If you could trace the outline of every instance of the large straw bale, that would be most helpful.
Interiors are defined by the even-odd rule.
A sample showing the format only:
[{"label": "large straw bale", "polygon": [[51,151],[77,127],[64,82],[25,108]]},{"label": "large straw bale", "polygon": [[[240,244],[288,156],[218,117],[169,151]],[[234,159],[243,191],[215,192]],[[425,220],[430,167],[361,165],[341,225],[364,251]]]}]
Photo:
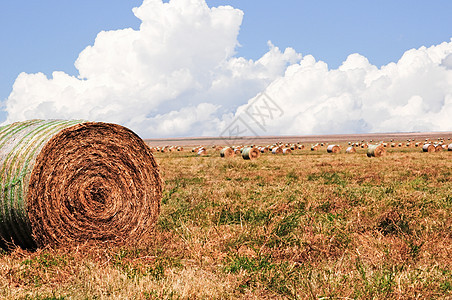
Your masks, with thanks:
[{"label": "large straw bale", "polygon": [[272,154],[282,154],[283,152],[282,148],[280,147],[275,147],[273,148],[272,149]]},{"label": "large straw bale", "polygon": [[342,150],[341,149],[339,145],[331,144],[332,145],[328,145],[327,150],[328,153],[338,153]]},{"label": "large straw bale", "polygon": [[242,149],[242,158],[246,160],[252,160],[256,159],[260,156],[260,152],[257,148],[253,147],[247,147]]},{"label": "large straw bale", "polygon": [[293,151],[289,148],[283,148],[283,153],[284,155],[289,154],[293,153],[291,152]]},{"label": "large straw bale", "polygon": [[356,151],[355,147],[351,146],[350,146],[346,149],[346,153],[351,154],[352,153],[356,153]]},{"label": "large straw bale", "polygon": [[320,146],[319,144],[316,144],[311,146],[311,151],[315,151],[319,150]]},{"label": "large straw bale", "polygon": [[234,149],[233,149],[230,147],[225,147],[220,150],[220,156],[223,157],[227,158],[235,156],[235,154]]},{"label": "large straw bale", "polygon": [[433,144],[427,143],[425,144],[424,144],[422,148],[423,152],[434,152],[436,151],[436,147]]},{"label": "large straw bale", "polygon": [[386,155],[386,149],[380,144],[370,144],[368,145],[367,156],[370,157],[380,157]]},{"label": "large straw bale", "polygon": [[107,242],[115,244],[139,243],[150,239],[159,213],[162,188],[158,167],[149,148],[135,133],[124,127],[114,124],[78,121],[46,120],[32,120],[12,124],[2,128],[0,132],[0,159],[2,192],[0,198],[0,235],[4,246],[18,245],[27,248],[67,245],[94,242]]},{"label": "large straw bale", "polygon": [[197,151],[197,155],[199,156],[203,156],[207,155],[207,150],[203,147],[199,148]]}]

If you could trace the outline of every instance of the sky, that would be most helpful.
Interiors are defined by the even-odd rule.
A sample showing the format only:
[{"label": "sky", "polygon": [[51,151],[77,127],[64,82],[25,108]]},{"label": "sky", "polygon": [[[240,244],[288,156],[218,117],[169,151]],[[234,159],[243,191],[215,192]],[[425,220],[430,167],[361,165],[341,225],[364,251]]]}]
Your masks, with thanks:
[{"label": "sky", "polygon": [[350,1],[325,0],[300,1],[152,0],[0,1],[0,123],[6,124],[33,118],[53,119],[57,118],[112,122],[126,126],[145,138],[169,137],[251,135],[294,135],[348,133],[429,131],[452,131],[452,17],[452,0],[419,1],[414,0]]}]

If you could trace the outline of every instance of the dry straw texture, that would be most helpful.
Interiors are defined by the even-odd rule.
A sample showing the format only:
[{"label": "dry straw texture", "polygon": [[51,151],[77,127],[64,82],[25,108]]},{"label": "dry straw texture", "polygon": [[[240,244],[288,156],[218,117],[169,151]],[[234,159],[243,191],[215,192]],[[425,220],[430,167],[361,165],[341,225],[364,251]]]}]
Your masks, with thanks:
[{"label": "dry straw texture", "polygon": [[351,153],[349,154],[353,153],[356,153],[356,151],[355,147],[351,146],[350,146],[346,149],[346,153]]},{"label": "dry straw texture", "polygon": [[316,144],[311,146],[311,151],[315,151],[319,150],[320,146],[319,144]]},{"label": "dry straw texture", "polygon": [[293,151],[289,148],[284,148],[283,150],[283,154],[291,154],[292,152]]},{"label": "dry straw texture", "polygon": [[337,145],[331,144],[333,145],[329,145],[327,148],[327,152],[330,153],[339,153],[341,149],[339,149],[341,148]]},{"label": "dry straw texture", "polygon": [[16,244],[26,248],[75,244],[89,242],[108,242],[116,244],[145,241],[150,237],[159,213],[162,188],[158,167],[148,146],[135,134],[126,128],[113,124],[77,121],[45,120],[32,120],[12,124],[3,128],[0,133],[1,182],[2,188],[0,218],[0,234],[5,244]]},{"label": "dry straw texture", "polygon": [[378,144],[374,145],[368,145],[367,156],[370,157],[380,157],[386,155],[386,150],[381,144]]},{"label": "dry straw texture", "polygon": [[232,157],[235,155],[235,154],[234,150],[230,147],[225,147],[220,150],[220,156],[223,157],[227,157],[225,158]]},{"label": "dry straw texture", "polygon": [[436,149],[434,145],[432,144],[424,144],[422,148],[423,152],[435,152]]},{"label": "dry straw texture", "polygon": [[274,147],[273,149],[272,147],[272,154],[282,154],[283,152],[282,148],[278,147]]},{"label": "dry straw texture", "polygon": [[242,149],[242,158],[246,160],[250,160],[257,159],[260,155],[260,151],[256,148],[252,147],[249,147]]},{"label": "dry straw texture", "polygon": [[197,155],[199,156],[203,156],[207,155],[207,153],[206,149],[202,148],[199,148],[197,151]]}]

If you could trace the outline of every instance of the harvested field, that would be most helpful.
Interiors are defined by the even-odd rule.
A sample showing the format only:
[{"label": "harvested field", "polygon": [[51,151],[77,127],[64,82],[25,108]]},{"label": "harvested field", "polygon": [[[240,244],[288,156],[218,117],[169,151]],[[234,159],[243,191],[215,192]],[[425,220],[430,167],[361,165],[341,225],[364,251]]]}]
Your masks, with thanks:
[{"label": "harvested field", "polygon": [[[31,252],[18,249],[0,255],[0,298],[45,298],[184,299],[446,299],[452,297],[452,151],[424,153],[420,147],[386,148],[387,155],[374,159],[367,158],[367,149],[356,147],[356,154],[337,153],[333,156],[324,151],[312,151],[307,147],[285,156],[262,152],[258,160],[244,160],[239,155],[226,159],[220,157],[219,150],[210,150],[204,157],[191,150],[153,153],[164,181],[162,204],[154,239],[138,247],[111,247],[46,248]],[[343,140],[319,139],[319,143],[335,143],[346,149],[348,143],[371,139],[349,136]],[[397,144],[407,140],[406,136],[373,138],[374,142],[394,140]],[[254,142],[255,146],[270,145],[284,139],[279,138],[265,143]],[[189,142],[189,146],[210,145],[197,140]],[[427,138],[434,141],[439,137],[426,134],[420,142]],[[170,144],[167,139],[153,146]],[[447,141],[452,135],[440,134]],[[252,144],[245,141],[233,145]],[[300,142],[297,138],[286,143]]]}]

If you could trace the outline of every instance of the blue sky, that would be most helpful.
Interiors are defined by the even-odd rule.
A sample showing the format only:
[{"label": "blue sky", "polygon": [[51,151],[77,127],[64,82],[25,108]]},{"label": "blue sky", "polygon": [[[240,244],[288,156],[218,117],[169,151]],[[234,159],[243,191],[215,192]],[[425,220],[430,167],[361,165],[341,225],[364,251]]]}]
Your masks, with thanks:
[{"label": "blue sky", "polygon": [[[291,0],[281,1],[233,0],[229,1],[207,0],[208,6],[230,5],[243,11],[244,15],[238,38],[241,47],[236,48],[236,57],[257,60],[269,51],[267,40],[283,51],[288,46],[303,56],[311,54],[317,60],[325,61],[331,69],[338,68],[349,54],[359,53],[368,59],[371,64],[380,67],[391,62],[397,62],[406,50],[423,46],[427,47],[450,41],[452,34],[452,0],[419,1],[395,0],[367,1],[333,0],[297,1]],[[78,75],[74,63],[82,50],[93,43],[98,33],[103,30],[116,30],[130,27],[138,30],[141,21],[134,16],[131,8],[140,6],[143,1],[133,0],[97,0],[59,1],[55,0],[31,1],[8,1],[0,1],[0,98],[3,104],[12,90],[13,84],[20,72],[33,73],[41,72],[50,77],[53,71],[62,71],[70,75]],[[0,122],[6,118],[3,111],[0,115]]]}]

